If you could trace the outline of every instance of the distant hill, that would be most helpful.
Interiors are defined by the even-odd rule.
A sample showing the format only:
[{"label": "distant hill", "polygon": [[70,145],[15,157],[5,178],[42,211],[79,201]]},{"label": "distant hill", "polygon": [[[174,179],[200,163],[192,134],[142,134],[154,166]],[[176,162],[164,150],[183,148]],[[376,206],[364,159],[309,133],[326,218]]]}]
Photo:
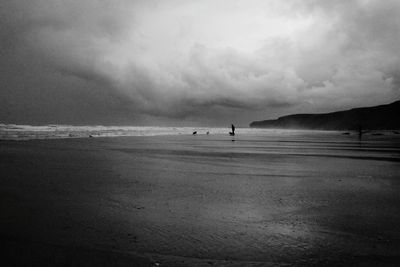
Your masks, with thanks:
[{"label": "distant hill", "polygon": [[360,125],[363,129],[376,130],[381,130],[400,129],[400,101],[397,101],[390,104],[371,107],[357,108],[348,110],[322,114],[299,114],[284,116],[274,120],[255,121],[250,124],[250,127],[259,128],[303,129],[334,130],[354,130],[359,129]]}]

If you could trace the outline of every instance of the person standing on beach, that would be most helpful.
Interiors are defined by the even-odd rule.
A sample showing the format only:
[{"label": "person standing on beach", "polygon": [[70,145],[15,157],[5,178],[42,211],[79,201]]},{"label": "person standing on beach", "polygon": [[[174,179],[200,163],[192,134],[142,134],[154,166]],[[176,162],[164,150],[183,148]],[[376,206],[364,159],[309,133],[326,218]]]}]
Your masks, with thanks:
[{"label": "person standing on beach", "polygon": [[235,134],[235,127],[232,123],[231,126],[232,131],[228,133],[232,136],[236,135]]}]

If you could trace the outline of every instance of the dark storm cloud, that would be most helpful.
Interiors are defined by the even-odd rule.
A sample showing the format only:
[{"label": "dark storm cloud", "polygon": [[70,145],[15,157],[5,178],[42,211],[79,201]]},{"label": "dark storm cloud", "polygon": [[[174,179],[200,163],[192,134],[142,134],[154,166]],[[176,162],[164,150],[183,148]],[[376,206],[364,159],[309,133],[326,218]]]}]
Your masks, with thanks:
[{"label": "dark storm cloud", "polygon": [[324,111],[357,106],[381,104],[399,99],[400,57],[396,50],[400,40],[400,3],[396,1],[318,1],[314,0],[270,1],[133,1],[59,1],[39,0],[35,1],[0,1],[1,120],[9,122],[56,123],[141,123],[148,120],[159,121],[162,117],[180,120],[190,119],[208,123],[217,123],[232,118],[244,123],[263,116],[274,116],[297,111]]}]

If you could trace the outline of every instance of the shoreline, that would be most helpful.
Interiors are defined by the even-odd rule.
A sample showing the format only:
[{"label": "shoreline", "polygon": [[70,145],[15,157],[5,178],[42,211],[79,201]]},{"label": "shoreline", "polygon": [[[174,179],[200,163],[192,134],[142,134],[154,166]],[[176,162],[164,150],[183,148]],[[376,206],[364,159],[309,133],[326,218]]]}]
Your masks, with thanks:
[{"label": "shoreline", "polygon": [[[140,137],[173,136],[192,136],[192,129],[196,129],[196,136],[229,136],[229,129],[221,128],[209,128],[201,129],[197,128],[172,130],[164,132],[143,132],[143,130],[139,128],[137,132],[127,133],[111,133],[108,131],[101,132],[97,131],[92,131],[76,132],[75,130],[67,131],[30,131],[0,130],[0,141],[18,141],[41,140],[70,139],[108,138],[125,137]],[[299,134],[314,135],[320,134],[327,135],[331,134],[346,135],[351,138],[358,135],[357,131],[326,130],[289,129],[277,129],[255,128],[237,128],[237,135],[232,137],[245,136],[249,136],[275,135],[279,133],[284,136],[291,135],[295,136]],[[362,135],[364,140],[374,138],[391,137],[400,138],[400,134],[393,130],[372,130]]]}]

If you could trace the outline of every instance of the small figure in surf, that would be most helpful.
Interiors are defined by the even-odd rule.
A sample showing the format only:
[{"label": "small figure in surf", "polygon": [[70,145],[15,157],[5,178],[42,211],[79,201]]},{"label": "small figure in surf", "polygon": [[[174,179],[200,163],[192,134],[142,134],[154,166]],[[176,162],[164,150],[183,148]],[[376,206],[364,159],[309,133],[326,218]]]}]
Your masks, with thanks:
[{"label": "small figure in surf", "polygon": [[233,124],[231,125],[232,131],[228,133],[232,136],[236,135],[235,134],[235,126]]},{"label": "small figure in surf", "polygon": [[359,126],[358,133],[359,140],[363,139],[362,138],[363,133],[362,126]]},{"label": "small figure in surf", "polygon": [[193,135],[196,135],[197,133],[197,131],[195,131],[194,130]]},{"label": "small figure in surf", "polygon": [[363,130],[363,127],[360,125],[358,129],[358,133],[359,141],[363,140],[362,139],[362,136],[365,134],[370,132],[370,130]]}]

